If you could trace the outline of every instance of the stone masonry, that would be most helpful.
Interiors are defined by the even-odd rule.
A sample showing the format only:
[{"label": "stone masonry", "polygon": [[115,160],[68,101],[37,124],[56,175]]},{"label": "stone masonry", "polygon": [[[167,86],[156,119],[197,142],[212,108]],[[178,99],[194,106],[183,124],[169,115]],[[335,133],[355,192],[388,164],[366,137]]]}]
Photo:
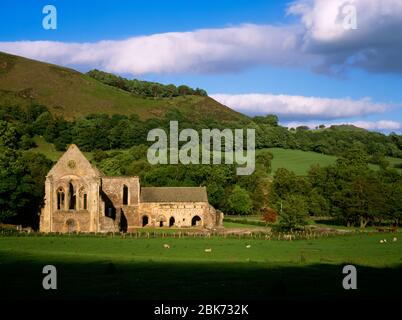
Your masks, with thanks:
[{"label": "stone masonry", "polygon": [[180,228],[185,227],[214,228],[222,226],[223,213],[213,208],[208,202],[206,188],[202,187],[180,188],[141,188],[139,177],[134,176],[120,177],[111,177],[105,176],[88,161],[76,145],[71,145],[49,172],[46,177],[45,188],[45,203],[40,216],[40,232],[129,232],[142,227]]}]

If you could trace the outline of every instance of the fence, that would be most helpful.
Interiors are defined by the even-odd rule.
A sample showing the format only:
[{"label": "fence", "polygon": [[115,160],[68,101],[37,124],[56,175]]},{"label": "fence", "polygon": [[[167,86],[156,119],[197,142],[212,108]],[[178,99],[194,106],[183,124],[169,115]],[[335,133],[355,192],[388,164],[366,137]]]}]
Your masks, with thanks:
[{"label": "fence", "polygon": [[331,237],[343,235],[360,233],[360,231],[353,231],[346,233],[340,233],[335,231],[327,232],[320,232],[311,230],[307,230],[288,232],[264,232],[260,231],[256,232],[232,232],[225,230],[221,231],[199,232],[190,231],[170,232],[165,232],[147,231],[143,230],[129,233],[119,233],[115,232],[105,233],[50,233],[30,232],[5,229],[0,229],[0,236],[14,236],[49,237],[85,237],[108,238],[135,239],[177,238],[202,239],[220,238],[225,239],[246,239],[287,241],[306,240]]}]

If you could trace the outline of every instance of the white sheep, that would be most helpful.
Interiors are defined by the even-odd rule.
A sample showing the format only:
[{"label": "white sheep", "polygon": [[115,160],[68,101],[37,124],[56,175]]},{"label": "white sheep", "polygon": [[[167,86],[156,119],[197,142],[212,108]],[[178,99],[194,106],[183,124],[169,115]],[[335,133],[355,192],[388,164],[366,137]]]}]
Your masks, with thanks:
[{"label": "white sheep", "polygon": [[384,243],[388,242],[386,241],[388,240],[384,239]]},{"label": "white sheep", "polygon": [[207,252],[212,252],[212,248],[208,248],[203,251]]},{"label": "white sheep", "polygon": [[170,249],[170,245],[169,244],[165,244],[163,245],[165,249]]},{"label": "white sheep", "polygon": [[384,243],[384,240],[381,239],[380,242],[381,244]]},{"label": "white sheep", "polygon": [[250,245],[246,245],[246,248],[250,248],[252,246]]},{"label": "white sheep", "polygon": [[397,241],[397,237],[394,237],[393,240],[395,243]]}]

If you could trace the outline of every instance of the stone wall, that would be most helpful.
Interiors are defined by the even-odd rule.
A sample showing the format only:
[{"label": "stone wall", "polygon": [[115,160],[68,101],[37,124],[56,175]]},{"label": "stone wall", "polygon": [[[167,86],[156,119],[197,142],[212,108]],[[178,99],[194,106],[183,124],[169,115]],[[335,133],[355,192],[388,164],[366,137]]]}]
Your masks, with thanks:
[{"label": "stone wall", "polygon": [[163,226],[169,226],[173,216],[174,221],[173,227],[192,227],[193,217],[197,216],[201,219],[195,226],[210,228],[214,227],[216,222],[216,217],[210,210],[208,203],[188,202],[181,203],[140,203],[139,212],[135,220],[135,225],[141,227],[143,223],[143,217],[148,216],[148,226],[157,227],[161,226],[161,221]]},{"label": "stone wall", "polygon": [[90,225],[90,215],[88,211],[60,211],[53,213],[52,221],[52,232],[91,232]]},{"label": "stone wall", "polygon": [[126,185],[128,189],[128,205],[137,205],[139,202],[139,194],[140,190],[139,185],[139,177],[102,177],[102,190],[106,195],[113,203],[117,207],[123,206],[123,189]]}]

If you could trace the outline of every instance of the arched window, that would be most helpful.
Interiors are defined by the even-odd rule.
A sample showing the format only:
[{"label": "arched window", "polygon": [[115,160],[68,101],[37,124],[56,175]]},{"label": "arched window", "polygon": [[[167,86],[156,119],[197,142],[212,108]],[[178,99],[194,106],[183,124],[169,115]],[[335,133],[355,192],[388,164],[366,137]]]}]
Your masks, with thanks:
[{"label": "arched window", "polygon": [[199,226],[201,223],[201,218],[197,215],[193,217],[191,222],[191,226]]},{"label": "arched window", "polygon": [[125,184],[123,187],[123,205],[128,205],[128,188]]},{"label": "arched window", "polygon": [[69,182],[69,210],[76,210],[76,196],[75,192],[74,187],[71,182],[70,184]]},{"label": "arched window", "polygon": [[57,210],[64,210],[65,208],[65,194],[63,189],[61,188],[59,188],[57,192]]},{"label": "arched window", "polygon": [[169,220],[169,227],[170,227],[174,226],[175,222],[175,218],[173,217],[172,216]]},{"label": "arched window", "polygon": [[83,196],[83,209],[86,210],[87,210],[87,196],[86,192]]},{"label": "arched window", "polygon": [[84,187],[81,187],[79,193],[79,209],[86,210],[88,209],[88,197],[86,191]]}]

